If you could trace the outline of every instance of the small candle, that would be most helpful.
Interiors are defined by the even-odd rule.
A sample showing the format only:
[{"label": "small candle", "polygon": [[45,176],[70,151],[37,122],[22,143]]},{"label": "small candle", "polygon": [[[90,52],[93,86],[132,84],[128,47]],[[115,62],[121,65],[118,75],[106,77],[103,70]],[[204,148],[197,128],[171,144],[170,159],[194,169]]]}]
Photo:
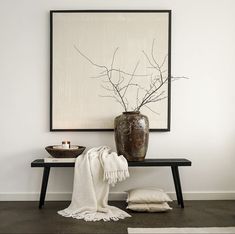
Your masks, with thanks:
[{"label": "small candle", "polygon": [[70,147],[70,141],[62,141],[62,148],[65,149],[69,149]]}]

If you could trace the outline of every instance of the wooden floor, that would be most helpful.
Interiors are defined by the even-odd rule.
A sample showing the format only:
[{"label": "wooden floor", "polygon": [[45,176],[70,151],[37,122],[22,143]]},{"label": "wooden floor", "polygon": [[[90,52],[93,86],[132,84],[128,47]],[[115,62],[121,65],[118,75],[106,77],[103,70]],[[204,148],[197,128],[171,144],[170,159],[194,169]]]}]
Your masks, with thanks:
[{"label": "wooden floor", "polygon": [[[82,220],[78,220],[71,218],[65,218],[58,215],[57,211],[66,207],[70,203],[66,202],[46,202],[45,207],[41,210],[38,209],[38,202],[0,202],[0,234],[76,234],[88,234],[95,233],[99,234],[116,233],[127,233],[127,228],[130,227],[211,227],[216,226],[220,227],[235,226],[235,201],[185,201],[185,209],[179,208],[176,203],[172,203],[173,210],[167,213],[140,213],[128,212],[133,216],[130,218],[115,222],[86,222]],[[119,207],[125,210],[126,202],[112,202],[111,204]]]}]

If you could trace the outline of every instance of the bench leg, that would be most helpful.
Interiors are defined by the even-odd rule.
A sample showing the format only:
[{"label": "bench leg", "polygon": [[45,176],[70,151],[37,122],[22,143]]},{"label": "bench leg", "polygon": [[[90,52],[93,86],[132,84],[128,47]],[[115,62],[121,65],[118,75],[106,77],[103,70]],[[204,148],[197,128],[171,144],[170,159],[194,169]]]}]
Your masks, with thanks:
[{"label": "bench leg", "polygon": [[171,169],[172,169],[172,173],[175,187],[177,199],[179,205],[181,205],[181,208],[184,208],[184,204],[182,192],[181,186],[179,173],[178,166],[172,166]]},{"label": "bench leg", "polygon": [[39,205],[39,209],[41,209],[44,204],[46,193],[48,181],[50,171],[50,167],[44,167],[42,182],[41,189],[40,198]]}]

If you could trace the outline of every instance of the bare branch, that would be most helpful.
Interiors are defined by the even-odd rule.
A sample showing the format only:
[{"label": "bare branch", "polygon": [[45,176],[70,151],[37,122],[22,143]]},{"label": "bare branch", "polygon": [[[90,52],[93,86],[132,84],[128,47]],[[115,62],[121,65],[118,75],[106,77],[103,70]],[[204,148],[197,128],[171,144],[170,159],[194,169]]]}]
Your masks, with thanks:
[{"label": "bare branch", "polygon": [[108,91],[112,91],[113,93],[114,90],[108,87],[101,84],[101,87],[106,90]]},{"label": "bare branch", "polygon": [[151,56],[155,64],[156,64],[158,68],[159,70],[159,67],[158,63],[155,58],[154,55],[154,47],[155,39],[153,39],[151,51]]},{"label": "bare branch", "polygon": [[[167,62],[168,54],[164,57],[160,65],[157,61],[155,50],[155,39],[153,39],[151,50],[149,56],[143,49],[142,51],[149,64],[148,69],[152,69],[151,74],[136,74],[137,69],[139,65],[140,61],[137,62],[132,73],[126,71],[119,68],[115,66],[116,55],[119,47],[115,48],[111,61],[110,66],[106,66],[102,65],[96,63],[86,55],[75,45],[73,46],[79,54],[93,66],[100,69],[97,76],[90,77],[92,78],[99,78],[103,84],[100,84],[102,88],[107,91],[113,93],[113,95],[100,95],[100,97],[111,98],[113,99],[123,107],[126,112],[129,109],[139,111],[143,106],[156,114],[159,114],[149,106],[149,104],[158,102],[163,100],[168,97],[163,95],[166,93],[166,89],[161,91],[162,87],[168,83],[168,82],[173,81],[180,79],[189,79],[186,77],[169,77],[167,68],[165,68],[166,60]],[[127,91],[132,88],[136,93],[136,107],[130,106],[128,100],[127,95]],[[145,82],[143,87],[136,82],[133,82],[133,79],[137,77],[146,77],[148,82],[147,87]]]},{"label": "bare branch", "polygon": [[167,58],[168,58],[168,54],[166,55],[165,56],[161,65],[160,66],[161,69],[163,67],[165,63]]},{"label": "bare branch", "polygon": [[95,63],[88,57],[79,50],[76,46],[75,44],[74,47],[81,56],[83,57],[89,62],[93,65],[97,67],[105,69],[107,71],[108,70],[106,66],[100,65],[99,65]]},{"label": "bare branch", "polygon": [[142,50],[143,53],[147,59],[149,63],[152,67],[153,68],[157,69],[154,65],[153,63],[152,65],[152,61],[151,63],[150,59],[144,50]]},{"label": "bare branch", "polygon": [[129,103],[127,98],[125,98],[126,103],[125,101],[126,105],[127,111],[129,108]]},{"label": "bare branch", "polygon": [[106,74],[102,74],[104,75],[92,76],[88,78],[94,79],[103,78],[101,77],[106,77],[108,75]]},{"label": "bare branch", "polygon": [[148,101],[152,96],[154,94],[168,81],[168,78],[166,78],[157,88],[152,91],[153,92],[148,93],[148,95],[145,95],[145,96],[142,101],[138,108],[139,111],[140,109],[140,108],[148,103]]},{"label": "bare branch", "polygon": [[152,97],[148,99],[148,102],[157,102],[160,97],[164,94],[165,94],[165,91],[162,91],[159,95],[155,95],[151,96]]},{"label": "bare branch", "polygon": [[139,86],[137,90],[136,101],[136,108],[134,109],[137,109],[139,104],[139,92],[140,88]]},{"label": "bare branch", "polygon": [[181,79],[190,79],[187,77],[183,77],[185,76],[179,77],[171,76],[171,80],[173,81]]},{"label": "bare branch", "polygon": [[[95,66],[100,68],[105,69],[104,74],[106,74],[107,77],[114,90],[115,94],[116,95],[121,99],[117,101],[120,103],[122,103],[123,108],[124,106],[125,111],[127,111],[126,105],[121,94],[120,93],[117,86],[115,85],[111,79],[110,72],[110,70],[105,66],[94,63],[91,59],[81,52],[76,46],[75,44],[74,47],[82,57],[83,57],[90,63]],[[114,58],[117,51],[117,49],[116,49],[113,56],[113,60],[114,62]],[[101,74],[103,74],[102,72]]]},{"label": "bare branch", "polygon": [[153,110],[148,106],[146,105],[147,106],[143,106],[153,112],[154,114],[161,115],[159,113]]},{"label": "bare branch", "polygon": [[119,89],[119,91],[123,91],[121,90],[126,89],[127,86],[140,86],[138,84],[132,83],[127,85],[126,85]]},{"label": "bare branch", "polygon": [[134,77],[134,75],[136,71],[139,64],[139,61],[138,61],[135,67],[131,77],[129,80],[129,81],[123,94],[122,97],[124,97],[129,86]]},{"label": "bare branch", "polygon": [[144,106],[147,106],[147,104],[158,102],[163,100],[167,98],[167,96],[166,96],[164,97],[163,97],[153,101],[150,101],[150,100],[146,102]]},{"label": "bare branch", "polygon": [[117,47],[114,52],[111,65],[111,70],[113,68],[114,60],[115,60],[115,56],[119,48],[120,47]]},{"label": "bare branch", "polygon": [[122,107],[123,105],[124,110],[125,108],[125,106],[123,104],[117,97],[109,95],[99,95],[99,97],[106,98],[111,98],[115,99],[116,103],[117,101]]},{"label": "bare branch", "polygon": [[[115,61],[115,56],[119,48],[118,46],[114,52],[111,65],[111,70],[113,69],[114,59]],[[110,73],[110,79],[112,76],[112,71]]]},{"label": "bare branch", "polygon": [[[108,70],[108,72],[115,71],[115,72],[119,72],[119,71],[123,74],[128,76],[132,76],[132,74],[119,69],[117,69],[113,68],[113,69]],[[148,74],[136,74],[133,76],[138,77],[146,77],[150,75]]]}]

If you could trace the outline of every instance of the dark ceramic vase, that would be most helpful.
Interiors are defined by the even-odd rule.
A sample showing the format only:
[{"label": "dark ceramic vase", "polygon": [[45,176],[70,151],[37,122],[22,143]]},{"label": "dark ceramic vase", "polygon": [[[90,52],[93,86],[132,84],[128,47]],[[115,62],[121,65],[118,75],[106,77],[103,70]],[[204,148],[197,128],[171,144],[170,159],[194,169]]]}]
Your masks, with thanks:
[{"label": "dark ceramic vase", "polygon": [[149,122],[147,116],[140,114],[140,112],[136,112],[125,112],[121,115],[116,117],[114,123],[115,139],[117,151],[119,155],[123,155],[128,161],[143,161],[147,152],[149,135]]}]

